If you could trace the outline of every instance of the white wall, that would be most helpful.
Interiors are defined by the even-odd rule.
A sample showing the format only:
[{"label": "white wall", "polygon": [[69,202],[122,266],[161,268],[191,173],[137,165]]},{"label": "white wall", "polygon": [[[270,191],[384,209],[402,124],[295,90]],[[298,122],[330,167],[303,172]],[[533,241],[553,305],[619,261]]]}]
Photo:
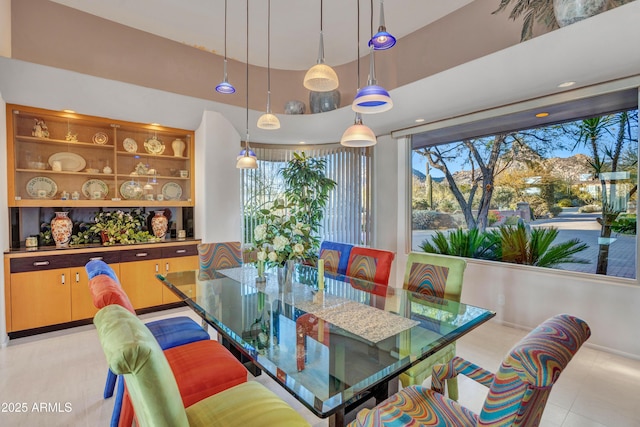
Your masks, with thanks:
[{"label": "white wall", "polygon": [[[2,114],[0,118],[0,208],[0,225],[5,231],[0,234],[0,247],[4,250],[9,248],[9,230],[7,182],[6,163],[7,165],[7,140],[6,115]],[[8,339],[6,325],[6,316],[4,287],[0,291],[0,346],[6,346]],[[0,91],[0,110],[6,111],[6,104]],[[4,278],[4,263],[0,263],[0,278]]]},{"label": "white wall", "polygon": [[[570,313],[586,320],[592,329],[592,335],[587,344],[630,357],[640,359],[640,289],[636,281],[626,285],[624,280],[602,276],[564,272],[552,270],[469,259],[463,286],[462,302],[494,310],[497,314],[495,320],[510,325],[530,330],[550,316],[560,313]],[[407,142],[399,141],[397,160],[388,159],[378,169],[379,176],[376,180],[397,179],[398,211],[388,218],[379,215],[377,220],[384,224],[397,217],[398,232],[396,261],[398,284],[400,284],[406,261],[406,249],[409,245],[409,236],[405,232],[410,226],[403,201],[410,190],[406,177],[409,172],[408,166],[409,146]],[[393,168],[397,164],[397,173]],[[390,198],[396,194],[387,194]],[[397,178],[391,177],[396,172]]]},{"label": "white wall", "polygon": [[196,236],[207,242],[241,241],[241,213],[240,170],[235,167],[237,155],[241,149],[240,144],[240,136],[227,119],[217,112],[205,111],[202,117],[202,121],[196,132],[195,150],[197,154],[195,167],[196,171],[196,205],[194,214],[196,222]]},{"label": "white wall", "polygon": [[0,56],[11,57],[11,0],[0,0]]}]

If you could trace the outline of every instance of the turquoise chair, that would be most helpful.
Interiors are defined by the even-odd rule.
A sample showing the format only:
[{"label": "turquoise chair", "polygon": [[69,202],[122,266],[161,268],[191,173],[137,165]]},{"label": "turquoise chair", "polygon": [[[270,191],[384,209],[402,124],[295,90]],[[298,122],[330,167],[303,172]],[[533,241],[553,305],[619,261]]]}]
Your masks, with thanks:
[{"label": "turquoise chair", "polygon": [[[464,273],[467,263],[463,258],[435,254],[411,252],[408,256],[403,286],[405,289],[425,295],[460,302]],[[415,365],[400,375],[400,380],[403,387],[414,385],[421,385],[431,374],[434,365],[449,362],[456,354],[456,346],[454,342]],[[457,378],[448,381],[450,399],[457,400],[458,396]],[[410,343],[403,343],[400,347],[400,355],[407,355],[410,351]]]}]

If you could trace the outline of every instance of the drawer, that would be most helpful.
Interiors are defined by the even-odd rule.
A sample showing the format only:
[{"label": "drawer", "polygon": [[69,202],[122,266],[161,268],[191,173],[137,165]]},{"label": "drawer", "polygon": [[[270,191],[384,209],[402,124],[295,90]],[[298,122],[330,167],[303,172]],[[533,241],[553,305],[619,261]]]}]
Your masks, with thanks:
[{"label": "drawer", "polygon": [[162,258],[162,248],[146,248],[148,249],[125,250],[120,252],[120,263],[128,262],[132,262]]},{"label": "drawer", "polygon": [[173,246],[162,248],[162,258],[172,258],[177,257],[198,255],[197,247],[196,243],[191,245]]},{"label": "drawer", "polygon": [[96,252],[76,254],[72,253],[61,255],[45,255],[21,258],[14,258],[10,260],[10,273],[40,271],[61,268],[78,267],[82,267],[91,260],[96,259],[100,259],[109,264],[118,263],[121,255],[117,252]]}]

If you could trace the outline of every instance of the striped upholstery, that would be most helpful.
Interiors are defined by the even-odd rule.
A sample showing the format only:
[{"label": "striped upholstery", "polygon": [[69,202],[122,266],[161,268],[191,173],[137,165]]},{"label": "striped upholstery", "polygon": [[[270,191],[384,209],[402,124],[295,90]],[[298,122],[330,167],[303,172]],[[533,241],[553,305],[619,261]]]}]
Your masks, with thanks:
[{"label": "striped upholstery", "polygon": [[327,241],[323,241],[320,247],[319,258],[325,260],[325,271],[344,275],[346,274],[351,251],[354,246],[350,244]]},{"label": "striped upholstery", "polygon": [[347,268],[347,276],[358,278],[384,285],[388,285],[392,264],[395,254],[391,252],[383,250],[360,247],[352,247]]},{"label": "striped upholstery", "polygon": [[[548,319],[526,336],[512,348],[495,375],[457,357],[444,366],[434,367],[432,391],[419,386],[407,387],[371,410],[366,409],[360,412],[349,427],[398,426],[454,426],[458,427],[473,426],[501,427],[514,426],[538,426],[551,389],[563,370],[581,346],[590,337],[590,329],[583,320],[564,314]],[[481,412],[477,415],[462,407],[453,400],[445,398],[441,393],[445,379],[453,377],[459,373],[467,374],[490,388]]]},{"label": "striped upholstery", "polygon": [[136,316],[118,305],[109,305],[98,312],[94,319],[100,341],[108,362],[117,374],[124,375],[138,421],[137,425],[158,427],[203,426],[254,427],[309,426],[303,417],[265,387],[254,381],[240,384],[199,401],[186,408],[182,401],[178,385],[165,355],[149,331]]},{"label": "striped upholstery", "polygon": [[[434,254],[411,252],[408,256],[405,272],[404,288],[428,297],[436,297],[459,302],[461,293],[466,262],[463,258]],[[402,373],[399,378],[404,387],[411,385],[421,385],[431,374],[434,365],[448,362],[456,355],[456,343],[454,342]],[[458,396],[457,379],[452,377],[448,382],[450,398],[457,400]],[[401,347],[399,352],[403,355],[410,354],[410,349]]]},{"label": "striped upholstery", "polygon": [[220,243],[204,243],[198,245],[198,251],[200,266],[200,270],[231,268],[240,266],[243,260],[240,242],[224,242]]}]

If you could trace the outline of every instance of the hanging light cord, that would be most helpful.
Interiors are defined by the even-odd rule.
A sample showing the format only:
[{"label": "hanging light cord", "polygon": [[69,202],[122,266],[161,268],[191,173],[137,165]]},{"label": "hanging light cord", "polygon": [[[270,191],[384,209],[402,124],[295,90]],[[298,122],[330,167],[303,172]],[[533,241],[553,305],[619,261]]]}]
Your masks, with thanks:
[{"label": "hanging light cord", "polygon": [[359,51],[360,43],[360,0],[357,0],[357,16],[358,20],[357,25],[357,85],[358,91],[360,88],[360,49]]},{"label": "hanging light cord", "polygon": [[225,0],[224,22],[225,29],[224,34],[224,59],[226,62],[227,58],[227,0]]},{"label": "hanging light cord", "polygon": [[246,0],[246,35],[247,39],[246,44],[246,149],[248,154],[249,127],[249,0]]},{"label": "hanging light cord", "polygon": [[272,0],[268,0],[268,86],[267,109],[267,113],[270,113],[270,78],[270,38],[271,30],[270,32],[271,22],[271,9],[270,5]]}]

